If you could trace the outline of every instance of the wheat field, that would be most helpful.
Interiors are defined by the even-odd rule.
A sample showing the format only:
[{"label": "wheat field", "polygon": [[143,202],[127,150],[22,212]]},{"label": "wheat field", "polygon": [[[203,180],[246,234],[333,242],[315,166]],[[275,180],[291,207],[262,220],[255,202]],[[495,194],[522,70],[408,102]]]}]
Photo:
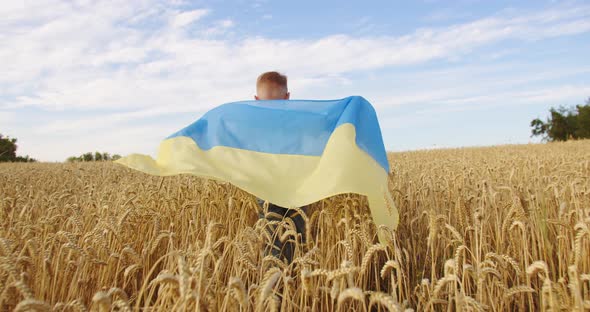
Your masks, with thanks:
[{"label": "wheat field", "polygon": [[[344,194],[313,204],[306,218],[308,241],[302,245],[290,219],[278,223],[278,238],[296,241],[295,259],[290,265],[261,251],[272,237],[266,230],[268,221],[258,219],[258,207],[254,197],[230,185],[187,176],[161,177],[149,176],[109,162],[65,164],[34,163],[0,164],[0,311],[116,311],[120,310],[169,311],[181,310],[208,311],[544,311],[590,310],[590,140],[539,145],[504,146],[391,153],[391,191],[400,212],[400,224],[396,232],[374,228],[364,196]],[[376,238],[377,231],[384,231],[390,240],[383,245]]]}]

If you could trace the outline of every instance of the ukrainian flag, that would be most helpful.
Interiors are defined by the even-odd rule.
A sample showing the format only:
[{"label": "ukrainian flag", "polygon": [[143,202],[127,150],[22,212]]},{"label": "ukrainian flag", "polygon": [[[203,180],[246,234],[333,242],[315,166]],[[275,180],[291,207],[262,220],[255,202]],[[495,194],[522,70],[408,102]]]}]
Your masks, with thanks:
[{"label": "ukrainian flag", "polygon": [[157,159],[134,153],[115,162],[152,175],[165,176],[180,174],[189,174],[229,182],[258,197],[283,207],[300,207],[337,194],[355,193],[367,196],[373,220],[378,225],[385,225],[392,229],[397,228],[398,214],[387,188],[389,167],[380,129],[375,111],[371,104],[361,96],[353,96],[338,100],[275,100],[234,102],[214,108],[194,123],[168,137],[160,144]]}]

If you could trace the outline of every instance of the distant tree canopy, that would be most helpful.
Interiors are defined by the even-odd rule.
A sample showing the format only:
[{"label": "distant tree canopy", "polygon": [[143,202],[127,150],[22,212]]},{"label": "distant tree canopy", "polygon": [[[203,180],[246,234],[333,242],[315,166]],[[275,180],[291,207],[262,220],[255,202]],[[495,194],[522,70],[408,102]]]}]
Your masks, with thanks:
[{"label": "distant tree canopy", "polygon": [[67,158],[67,162],[80,162],[85,161],[83,162],[96,161],[113,161],[121,158],[121,156],[117,154],[112,155],[112,156],[108,153],[101,153],[97,151],[97,152],[92,153],[92,152],[85,153],[79,156],[75,156],[69,157]]},{"label": "distant tree canopy", "polygon": [[538,118],[531,121],[532,132],[532,136],[542,136],[543,140],[548,141],[565,141],[569,139],[579,139],[590,138],[590,97],[584,105],[578,105],[569,108],[562,106],[550,109],[550,115],[545,122]]},{"label": "distant tree canopy", "polygon": [[17,139],[15,138],[5,137],[0,133],[0,162],[33,162],[37,161],[27,155],[23,157],[24,156],[17,156],[16,151],[18,147],[16,143]]}]

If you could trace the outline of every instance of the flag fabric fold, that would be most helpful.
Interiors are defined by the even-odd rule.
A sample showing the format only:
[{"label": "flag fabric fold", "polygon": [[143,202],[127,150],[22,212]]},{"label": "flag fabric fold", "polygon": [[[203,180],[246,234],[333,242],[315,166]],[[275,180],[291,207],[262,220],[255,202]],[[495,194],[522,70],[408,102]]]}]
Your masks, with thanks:
[{"label": "flag fabric fold", "polygon": [[164,139],[160,144],[156,160],[146,155],[132,154],[115,162],[152,175],[165,176],[180,174],[189,174],[229,182],[258,197],[283,207],[300,207],[337,194],[355,193],[367,196],[372,217],[377,226],[383,225],[395,230],[398,222],[398,213],[388,190],[389,165],[376,114],[371,104],[361,96],[353,96],[338,100],[288,100],[244,101],[225,104],[214,108],[197,121]]}]

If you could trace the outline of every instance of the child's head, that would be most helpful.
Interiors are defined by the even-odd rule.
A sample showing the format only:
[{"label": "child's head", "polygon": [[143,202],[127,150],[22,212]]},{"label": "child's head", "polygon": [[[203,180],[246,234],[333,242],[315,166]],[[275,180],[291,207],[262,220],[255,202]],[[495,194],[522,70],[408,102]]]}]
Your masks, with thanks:
[{"label": "child's head", "polygon": [[287,82],[287,78],[286,76],[274,71],[261,74],[258,78],[256,83],[257,95],[254,96],[256,100],[276,100],[289,99],[290,95],[288,91]]}]

